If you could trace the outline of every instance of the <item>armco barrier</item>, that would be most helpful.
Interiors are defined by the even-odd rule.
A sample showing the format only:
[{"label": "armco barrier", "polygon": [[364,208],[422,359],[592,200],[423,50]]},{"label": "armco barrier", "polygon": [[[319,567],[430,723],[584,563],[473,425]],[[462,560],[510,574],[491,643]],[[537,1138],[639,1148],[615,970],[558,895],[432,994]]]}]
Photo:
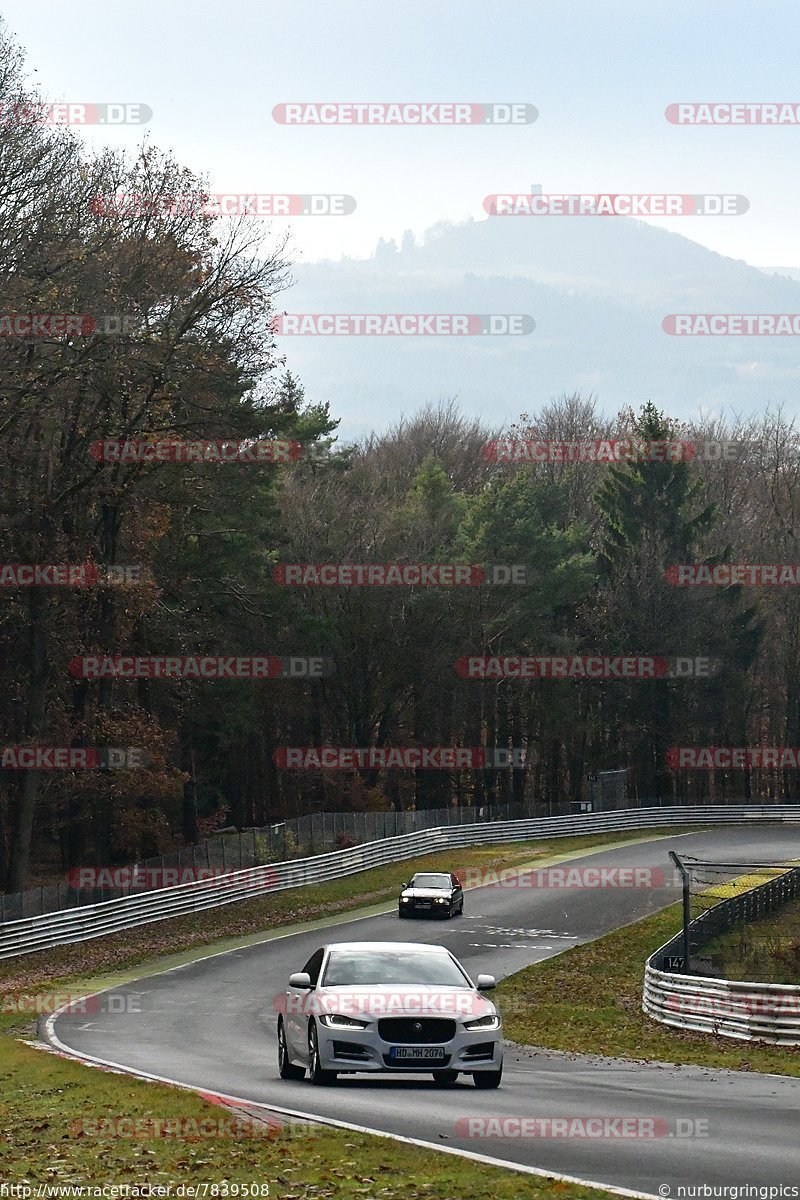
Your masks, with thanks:
[{"label": "armco barrier", "polygon": [[312,857],[236,871],[226,875],[86,906],[0,924],[0,959],[87,940],[161,920],[224,905],[276,891],[341,878],[372,868],[434,852],[472,845],[669,827],[715,824],[800,822],[800,805],[655,808],[433,828]]},{"label": "armco barrier", "polygon": [[[682,931],[649,957],[646,965],[642,1007],[646,1014],[666,1025],[743,1040],[757,1040],[786,1045],[800,1045],[800,985],[770,984],[667,972],[654,964],[663,964],[665,956],[682,954],[683,936]],[[689,924],[693,947],[697,947],[738,922],[759,919],[779,904],[800,895],[800,869],[796,868],[759,886],[715,905]]]}]

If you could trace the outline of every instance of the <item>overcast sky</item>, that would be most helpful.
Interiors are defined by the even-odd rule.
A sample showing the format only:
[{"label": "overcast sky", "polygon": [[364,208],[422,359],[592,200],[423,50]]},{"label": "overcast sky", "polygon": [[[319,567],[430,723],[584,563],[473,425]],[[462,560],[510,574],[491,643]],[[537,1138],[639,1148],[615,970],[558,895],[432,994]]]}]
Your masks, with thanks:
[{"label": "overcast sky", "polygon": [[[347,193],[359,206],[350,217],[298,218],[292,225],[294,255],[302,260],[370,254],[379,236],[399,238],[407,227],[419,234],[437,220],[484,216],[481,200],[490,193],[543,187],[544,192],[664,192],[745,194],[752,205],[746,216],[677,218],[661,223],[725,254],[759,265],[800,266],[797,244],[797,169],[800,127],[689,127],[669,124],[663,110],[673,101],[800,101],[800,25],[795,2],[772,0],[549,0],[402,0],[253,0],[248,4],[190,0],[2,0],[2,15],[25,48],[43,91],[53,100],[142,102],[155,111],[146,135],[198,172],[207,172],[216,192]],[[536,123],[512,127],[295,127],[275,123],[271,110],[282,101],[526,101],[540,112]],[[86,130],[87,139],[136,147],[143,127]]]}]

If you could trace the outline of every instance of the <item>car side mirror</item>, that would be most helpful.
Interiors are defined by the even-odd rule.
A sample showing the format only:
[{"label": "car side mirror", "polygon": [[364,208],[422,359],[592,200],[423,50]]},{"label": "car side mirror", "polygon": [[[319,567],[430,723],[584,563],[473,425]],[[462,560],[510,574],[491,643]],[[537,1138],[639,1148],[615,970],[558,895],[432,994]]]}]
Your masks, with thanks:
[{"label": "car side mirror", "polygon": [[479,991],[486,991],[494,989],[496,986],[496,980],[494,976],[489,974],[479,974],[477,977],[476,986]]},{"label": "car side mirror", "polygon": [[312,983],[310,975],[306,972],[295,972],[290,975],[289,980],[289,986],[295,988],[308,990],[312,988]]}]

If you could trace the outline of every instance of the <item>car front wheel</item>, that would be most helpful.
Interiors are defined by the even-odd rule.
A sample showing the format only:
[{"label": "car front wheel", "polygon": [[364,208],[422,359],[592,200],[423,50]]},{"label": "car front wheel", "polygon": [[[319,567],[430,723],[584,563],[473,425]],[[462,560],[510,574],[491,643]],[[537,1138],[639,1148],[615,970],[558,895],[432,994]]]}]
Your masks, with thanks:
[{"label": "car front wheel", "polygon": [[473,1074],[474,1083],[477,1089],[493,1089],[499,1087],[502,1077],[502,1066],[500,1070],[494,1071],[477,1072]]},{"label": "car front wheel", "polygon": [[281,1020],[278,1025],[278,1060],[279,1074],[282,1079],[297,1080],[303,1079],[305,1075],[305,1069],[292,1064],[289,1058],[284,1026]]},{"label": "car front wheel", "polygon": [[319,1086],[325,1086],[335,1083],[338,1075],[335,1071],[321,1069],[319,1050],[318,1037],[316,1026],[312,1024],[309,1030],[309,1076],[312,1083]]}]

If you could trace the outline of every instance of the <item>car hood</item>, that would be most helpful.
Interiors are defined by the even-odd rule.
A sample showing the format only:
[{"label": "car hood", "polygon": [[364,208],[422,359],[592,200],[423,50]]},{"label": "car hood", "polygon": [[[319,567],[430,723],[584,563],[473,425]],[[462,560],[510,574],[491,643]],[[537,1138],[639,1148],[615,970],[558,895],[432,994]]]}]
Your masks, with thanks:
[{"label": "car hood", "polygon": [[419,1017],[461,1017],[473,1019],[497,1013],[495,1005],[474,989],[421,985],[364,985],[359,986],[319,987],[314,994],[314,1008],[321,1014],[338,1012],[348,1016],[377,1018],[394,1016]]},{"label": "car hood", "polygon": [[426,888],[412,888],[401,891],[401,896],[412,898],[418,898],[429,899],[440,898],[449,899],[451,894],[449,890]]}]

